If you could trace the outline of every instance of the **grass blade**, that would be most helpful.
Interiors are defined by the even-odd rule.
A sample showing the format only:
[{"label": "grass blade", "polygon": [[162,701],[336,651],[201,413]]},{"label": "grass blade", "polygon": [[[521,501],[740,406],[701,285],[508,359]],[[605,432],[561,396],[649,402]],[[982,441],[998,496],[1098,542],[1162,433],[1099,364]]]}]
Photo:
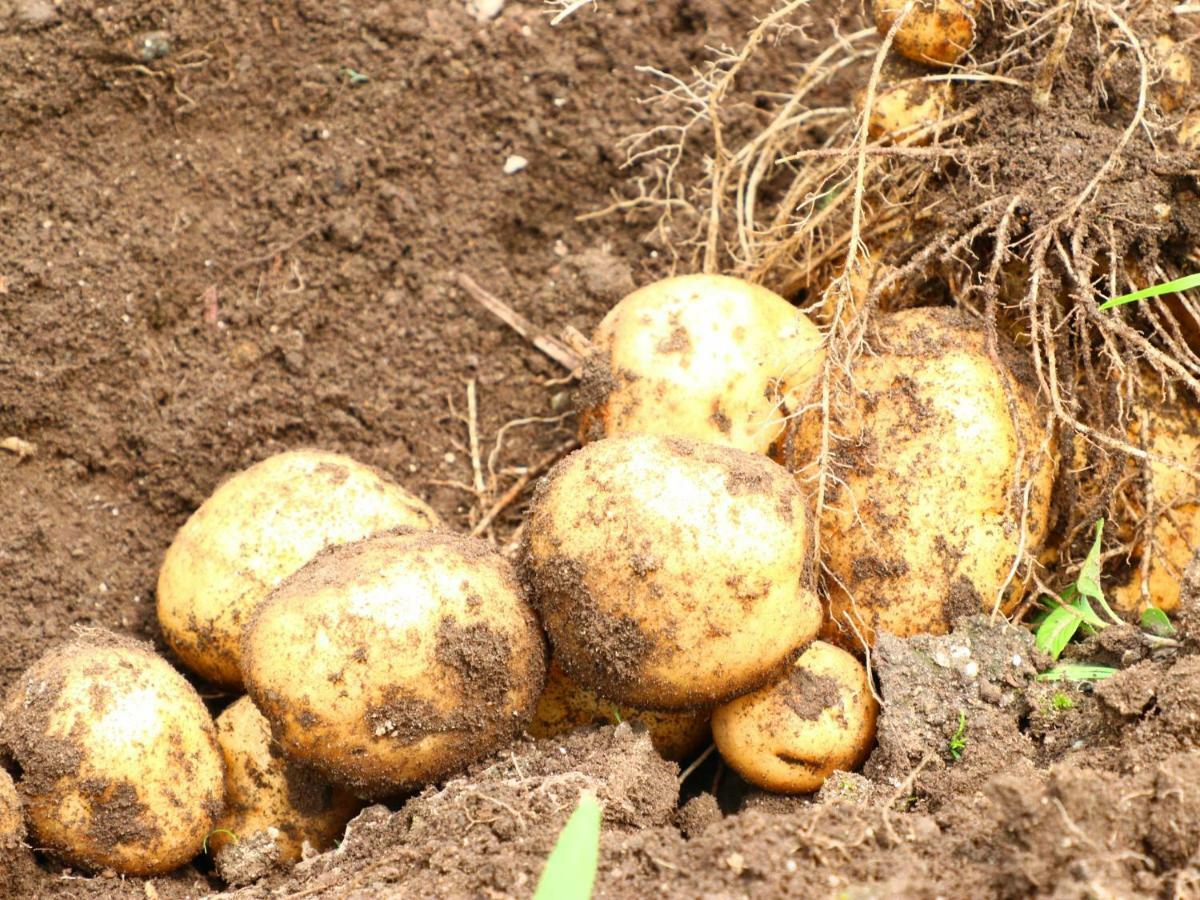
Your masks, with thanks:
[{"label": "grass blade", "polygon": [[1037,681],[1095,681],[1107,678],[1114,674],[1117,670],[1110,667],[1079,663],[1064,663],[1037,675]]},{"label": "grass blade", "polygon": [[534,900],[590,900],[597,872],[599,848],[599,839],[602,814],[600,804],[592,792],[586,791],[581,794],[578,805],[563,828],[556,843],[547,860],[534,895]]},{"label": "grass blade", "polygon": [[1141,300],[1161,296],[1165,294],[1175,293],[1200,287],[1200,273],[1195,273],[1166,283],[1151,286],[1140,290],[1111,299],[1100,306],[1099,310],[1105,310]]}]

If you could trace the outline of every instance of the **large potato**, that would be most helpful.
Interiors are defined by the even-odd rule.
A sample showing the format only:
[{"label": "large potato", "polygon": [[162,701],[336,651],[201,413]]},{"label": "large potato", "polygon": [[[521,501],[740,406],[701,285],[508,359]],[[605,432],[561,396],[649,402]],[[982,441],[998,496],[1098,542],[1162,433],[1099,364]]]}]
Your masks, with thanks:
[{"label": "large potato", "polygon": [[[1013,350],[1001,341],[1001,360],[989,357],[983,334],[965,313],[945,308],[922,308],[884,315],[869,338],[872,347],[855,361],[844,411],[834,410],[830,490],[820,524],[831,616],[843,630],[839,640],[857,643],[851,622],[869,643],[878,629],[900,636],[946,632],[956,616],[993,609],[1021,548],[1036,555],[1046,536],[1056,466],[1033,384]],[[810,480],[820,441],[820,422],[814,416],[797,425],[793,463],[802,481]],[[1019,598],[1020,579],[1001,602],[1006,607]],[[1028,485],[1028,508],[1021,520]]]},{"label": "large potato", "polygon": [[854,656],[835,646],[818,641],[809,646],[782,680],[714,709],[712,724],[714,740],[723,759],[751,784],[777,793],[805,793],[817,791],[834,771],[851,771],[864,761],[874,741],[877,706],[866,671]]},{"label": "large potato", "polygon": [[546,652],[543,636],[522,587],[507,561],[481,541],[456,535],[433,533],[387,533],[327,550],[284,582],[256,612],[244,634],[242,665],[248,692],[270,723],[283,752],[365,797],[389,796],[430,782],[490,753],[520,734],[533,712],[544,681]]},{"label": "large potato", "polygon": [[207,843],[220,871],[224,855],[230,847],[253,840],[264,832],[276,848],[271,862],[290,863],[301,859],[306,845],[314,851],[329,849],[362,804],[346,791],[333,787],[316,774],[286,759],[271,737],[269,724],[247,696],[231,704],[216,720],[217,739],[227,767],[226,807]]},{"label": "large potato", "polygon": [[[1151,534],[1153,547],[1143,594],[1141,559],[1150,549],[1144,542],[1136,548],[1129,580],[1112,591],[1117,607],[1135,612],[1151,604],[1171,613],[1179,607],[1183,572],[1200,551],[1200,483],[1188,470],[1200,467],[1200,411],[1188,397],[1180,396],[1167,400],[1158,389],[1152,389],[1147,392],[1150,400],[1145,406],[1146,433],[1143,438],[1140,418],[1135,424],[1131,438],[1155,456],[1174,461],[1177,465],[1154,461],[1149,464],[1149,487],[1158,516]],[[1143,466],[1132,460],[1129,467],[1133,483],[1146,487],[1137,477]],[[1144,497],[1136,496],[1133,502],[1140,503]]]},{"label": "large potato", "polygon": [[325,547],[356,540],[397,526],[423,530],[439,525],[433,510],[376,470],[341,455],[305,449],[275,455],[231,477],[189,518],[166,553],[157,586],[157,614],[167,643],[187,666],[210,681],[229,688],[240,687],[239,640],[243,625],[268,593]]},{"label": "large potato", "polygon": [[[952,65],[958,63],[974,45],[976,37],[976,13],[979,0],[916,0],[894,35],[892,48],[904,57],[928,65]],[[872,11],[880,35],[886,35],[903,11],[908,0],[872,0]]]},{"label": "large potato", "polygon": [[782,670],[797,650],[814,637],[820,622],[820,606],[804,580],[808,534],[804,498],[785,470],[764,456],[684,439],[638,435],[593,442],[559,463],[537,487],[525,530],[524,565],[560,666],[582,685],[618,703],[642,709],[679,710],[715,704],[760,686]]},{"label": "large potato", "polygon": [[138,642],[103,631],[92,631],[47,653],[21,676],[6,698],[0,729],[0,748],[15,760],[21,771],[19,786],[33,839],[73,864],[93,870],[109,868],[124,874],[143,875],[167,872],[189,861],[200,849],[223,805],[224,769],[211,718],[195,690],[169,664]]},{"label": "large potato", "polygon": [[527,732],[535,738],[552,738],[592,724],[612,724],[622,721],[638,722],[645,726],[655,749],[665,759],[681,762],[702,748],[710,736],[710,710],[688,710],[680,712],[653,712],[618,706],[581,686],[567,675],[552,661],[542,695]]},{"label": "large potato", "polygon": [[585,368],[580,394],[583,439],[638,433],[681,436],[765,454],[782,431],[786,420],[807,395],[823,361],[822,336],[810,319],[772,291],[728,276],[692,275],[665,279],[636,291],[619,302],[600,323],[593,340],[594,352]]}]

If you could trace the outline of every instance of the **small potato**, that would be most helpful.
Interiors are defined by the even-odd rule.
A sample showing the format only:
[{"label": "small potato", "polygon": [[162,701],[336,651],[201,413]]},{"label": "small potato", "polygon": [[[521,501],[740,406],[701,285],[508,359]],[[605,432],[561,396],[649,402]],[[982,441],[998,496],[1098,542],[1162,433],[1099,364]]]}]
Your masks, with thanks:
[{"label": "small potato", "polygon": [[[966,314],[947,308],[918,308],[882,316],[869,340],[872,349],[857,359],[844,402],[834,403],[830,471],[836,476],[825,499],[821,534],[832,619],[842,630],[840,641],[857,646],[859,635],[871,644],[878,629],[900,636],[946,632],[956,616],[992,610],[1012,572],[1014,557],[1021,548],[1036,556],[1046,536],[1056,463],[1031,376],[1016,353],[1000,337],[1000,361],[990,358],[983,333]],[[809,479],[821,445],[821,423],[814,415],[797,424],[790,463],[802,479]],[[1018,600],[1024,586],[1016,578],[1003,597],[1005,608]]]},{"label": "small potato", "polygon": [[597,329],[580,393],[583,440],[637,433],[686,437],[752,452],[766,453],[781,432],[787,417],[807,394],[823,362],[822,335],[808,318],[771,290],[730,277],[714,275],[691,275],[662,280],[629,294],[608,313]]},{"label": "small potato", "polygon": [[692,710],[672,713],[652,712],[617,706],[581,686],[564,673],[558,665],[552,662],[547,677],[547,681],[528,731],[534,738],[550,738],[593,724],[613,724],[619,721],[639,722],[646,727],[654,747],[664,759],[680,762],[692,755],[704,746],[710,735],[708,710]]},{"label": "small potato", "polygon": [[75,865],[94,870],[109,868],[130,876],[170,872],[197,855],[223,806],[224,770],[212,720],[200,697],[184,678],[142,643],[97,629],[51,651],[29,668],[9,691],[0,725],[0,750],[10,756],[21,769],[19,788],[34,841]]},{"label": "small potato", "polygon": [[[1129,580],[1112,591],[1115,605],[1124,610],[1137,611],[1151,605],[1172,613],[1180,606],[1182,574],[1200,551],[1200,482],[1187,471],[1163,462],[1151,461],[1149,468],[1149,484],[1155,509],[1161,511],[1153,530],[1153,554],[1149,564],[1146,594],[1142,590],[1141,559],[1148,549],[1143,545],[1137,549]],[[1200,465],[1200,410],[1185,396],[1166,399],[1156,388],[1149,392],[1150,401],[1145,406],[1147,432],[1144,437],[1145,448],[1152,454],[1194,469]],[[1135,483],[1142,464],[1132,460],[1128,467]],[[1142,442],[1140,421],[1134,428],[1131,437],[1135,444]],[[1144,501],[1142,495],[1133,497],[1134,504]]]},{"label": "small potato", "polygon": [[0,767],[0,864],[4,861],[6,851],[10,851],[19,848],[24,842],[26,835],[21,801],[11,777],[4,769]]},{"label": "small potato", "polygon": [[1185,116],[1176,133],[1176,138],[1181,147],[1188,149],[1200,149],[1200,109]]},{"label": "small potato", "polygon": [[541,629],[509,562],[481,541],[448,533],[383,533],[352,544],[330,548],[284,582],[255,613],[244,634],[242,663],[247,689],[287,756],[314,767],[359,796],[377,798],[427,784],[496,750],[519,735],[531,716],[544,683],[546,651]]},{"label": "small potato", "polygon": [[242,626],[271,590],[327,546],[350,542],[384,530],[401,527],[423,530],[438,526],[437,516],[429,507],[377,471],[342,455],[312,450],[301,450],[275,455],[229,478],[189,517],[165,555],[157,586],[157,612],[165,639],[185,665],[208,680],[228,688],[240,688],[239,641]]},{"label": "small potato", "polygon": [[712,724],[714,740],[723,759],[751,784],[776,793],[807,793],[817,791],[834,771],[851,771],[865,760],[873,744],[878,705],[872,693],[866,671],[852,654],[819,640],[810,645],[782,680],[714,709]]},{"label": "small potato", "polygon": [[815,637],[821,618],[819,603],[804,581],[808,533],[804,497],[786,471],[764,456],[679,438],[635,435],[594,442],[561,461],[538,486],[526,525],[524,555],[526,574],[559,663],[570,677],[602,696],[639,709],[682,710],[715,704],[759,687],[783,670],[797,649]]},{"label": "small potato", "polygon": [[[925,145],[933,138],[933,131],[917,140],[913,135],[944,120],[952,102],[953,88],[949,82],[926,82],[915,78],[889,85],[881,85],[876,95],[868,124],[868,135],[872,140],[911,145]],[[865,89],[856,96],[856,106],[860,112],[865,108],[866,94]]]},{"label": "small potato", "polygon": [[[976,38],[976,22],[977,0],[917,0],[895,33],[892,46],[902,56],[920,63],[937,66],[956,64],[973,48]],[[907,0],[872,0],[872,13],[880,35],[885,36],[904,10]]]},{"label": "small potato", "polygon": [[1187,45],[1180,45],[1168,36],[1162,35],[1155,40],[1151,46],[1150,57],[1157,64],[1159,79],[1155,92],[1161,110],[1165,113],[1172,113],[1186,104],[1192,92],[1193,66]]},{"label": "small potato", "polygon": [[272,739],[268,722],[255,707],[249,697],[242,697],[227,708],[216,720],[217,739],[227,767],[226,807],[207,843],[220,869],[223,855],[227,847],[254,839],[260,832],[269,832],[276,849],[274,862],[295,863],[302,858],[305,845],[316,851],[328,849],[361,807],[361,802],[343,790],[333,787],[312,772],[287,760]]}]

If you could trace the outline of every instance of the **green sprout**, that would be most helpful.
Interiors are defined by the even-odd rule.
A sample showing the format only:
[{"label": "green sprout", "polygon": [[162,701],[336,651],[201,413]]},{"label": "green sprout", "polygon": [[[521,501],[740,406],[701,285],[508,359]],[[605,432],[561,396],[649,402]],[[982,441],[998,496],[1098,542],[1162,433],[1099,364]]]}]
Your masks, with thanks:
[{"label": "green sprout", "polygon": [[1037,680],[1042,682],[1059,681],[1067,681],[1078,682],[1103,680],[1114,674],[1117,670],[1111,667],[1080,663],[1062,663],[1038,675]]},{"label": "green sprout", "polygon": [[1154,606],[1149,606],[1144,610],[1140,619],[1140,627],[1150,634],[1160,637],[1168,638],[1173,636],[1176,630],[1164,611]]},{"label": "green sprout", "polygon": [[1110,625],[1096,613],[1089,600],[1094,600],[1108,616],[1112,624],[1122,624],[1122,620],[1114,613],[1105,600],[1100,585],[1101,550],[1104,519],[1097,521],[1095,541],[1082,566],[1076,582],[1064,589],[1058,598],[1046,597],[1050,610],[1036,629],[1035,641],[1038,648],[1057,660],[1069,642],[1081,628],[1089,635]]},{"label": "green sprout", "polygon": [[553,849],[548,857],[534,895],[534,900],[587,900],[591,897],[598,865],[600,831],[602,814],[600,805],[593,792],[583,791],[576,808],[563,828]]},{"label": "green sprout", "polygon": [[233,831],[223,828],[217,828],[209,832],[205,837],[202,843],[202,850],[205,855],[209,854],[208,846],[208,842],[210,838],[217,834],[223,833],[229,835],[235,843],[239,843],[240,839]]},{"label": "green sprout", "polygon": [[339,75],[347,80],[348,84],[355,85],[363,84],[369,82],[370,78],[367,74],[359,72],[349,67],[342,67],[339,71]]},{"label": "green sprout", "polygon": [[613,705],[612,710],[612,715],[615,720],[617,724],[621,724],[623,721],[619,708]]},{"label": "green sprout", "polygon": [[1153,298],[1172,293],[1177,293],[1195,288],[1200,287],[1200,273],[1194,273],[1172,281],[1155,285],[1111,299],[1100,306],[1099,310],[1105,310],[1130,303],[1145,299]]},{"label": "green sprout", "polygon": [[955,761],[960,760],[967,743],[966,733],[967,727],[967,718],[965,712],[960,709],[958,728],[950,740],[948,746],[950,754]]},{"label": "green sprout", "polygon": [[1055,710],[1062,711],[1071,710],[1074,706],[1074,702],[1068,695],[1060,691],[1054,693],[1051,700],[1051,705]]}]

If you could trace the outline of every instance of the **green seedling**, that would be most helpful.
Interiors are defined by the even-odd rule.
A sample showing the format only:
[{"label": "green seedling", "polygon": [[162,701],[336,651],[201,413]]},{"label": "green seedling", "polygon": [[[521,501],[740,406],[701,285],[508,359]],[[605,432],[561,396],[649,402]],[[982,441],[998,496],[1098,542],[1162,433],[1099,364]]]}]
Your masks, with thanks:
[{"label": "green seedling", "polygon": [[364,84],[369,82],[370,78],[367,74],[359,72],[349,67],[342,67],[339,72],[340,76],[346,79],[349,84],[354,85]]},{"label": "green seedling", "polygon": [[1164,611],[1151,605],[1143,611],[1140,621],[1141,628],[1150,634],[1160,637],[1168,638],[1173,636],[1176,630]]},{"label": "green seedling", "polygon": [[1071,710],[1074,706],[1074,701],[1066,694],[1060,691],[1054,694],[1051,700],[1051,704],[1054,709],[1060,711]]},{"label": "green seedling", "polygon": [[621,724],[623,720],[618,707],[614,706],[612,709],[612,714],[614,719],[617,724]]},{"label": "green seedling", "polygon": [[241,842],[239,838],[235,833],[228,829],[222,828],[218,828],[209,832],[205,837],[202,843],[202,850],[205,855],[208,855],[208,841],[214,835],[223,833],[230,836],[235,843]]},{"label": "green seedling", "polygon": [[[1122,624],[1121,620],[1106,602],[1100,584],[1101,548],[1104,520],[1097,521],[1094,543],[1085,560],[1075,583],[1067,587],[1058,598],[1045,598],[1049,610],[1036,628],[1035,639],[1038,648],[1057,660],[1067,645],[1081,628],[1088,634],[1101,630],[1109,624]],[[1095,601],[1111,621],[1105,621],[1094,610],[1090,601]]]},{"label": "green seedling", "polygon": [[563,828],[553,849],[548,857],[534,895],[534,900],[591,900],[598,864],[600,827],[602,815],[600,804],[592,792],[584,791],[575,810]]},{"label": "green seedling", "polygon": [[958,728],[950,740],[948,746],[950,754],[955,761],[960,760],[967,743],[966,733],[967,727],[967,718],[965,712],[960,709]]},{"label": "green seedling", "polygon": [[1062,663],[1038,675],[1036,680],[1044,682],[1057,681],[1087,682],[1102,680],[1114,674],[1117,670],[1111,667],[1080,663]]},{"label": "green seedling", "polygon": [[1130,303],[1200,287],[1200,273],[1194,273],[1172,281],[1155,285],[1111,299],[1100,306],[1099,310],[1105,310]]}]

